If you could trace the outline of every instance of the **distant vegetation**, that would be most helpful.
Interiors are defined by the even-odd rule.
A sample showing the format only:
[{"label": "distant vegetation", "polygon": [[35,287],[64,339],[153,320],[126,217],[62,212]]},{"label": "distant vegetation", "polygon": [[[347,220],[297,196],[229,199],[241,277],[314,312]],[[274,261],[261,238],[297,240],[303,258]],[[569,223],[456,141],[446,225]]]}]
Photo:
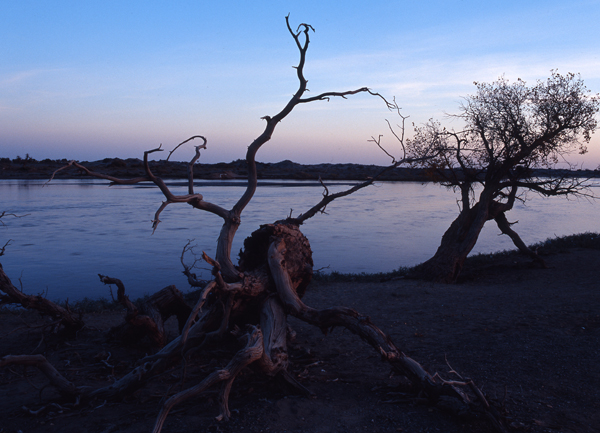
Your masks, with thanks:
[{"label": "distant vegetation", "polygon": [[[257,162],[257,175],[259,179],[323,180],[364,180],[374,176],[382,170],[382,166],[345,163],[346,164],[300,164],[287,160],[274,163],[265,163]],[[68,159],[46,159],[39,161],[27,154],[23,157],[18,156],[13,159],[0,157],[0,179],[48,179],[54,171],[68,163]],[[94,162],[81,161],[81,163],[90,169],[117,177],[136,177],[144,174],[143,162],[137,158],[105,158]],[[223,162],[211,164],[196,163],[194,179],[245,179],[248,173],[245,160],[237,160],[227,163]],[[379,180],[386,181],[411,181],[426,182],[438,180],[440,175],[423,168],[398,167],[384,174]],[[167,179],[187,179],[187,162],[169,161],[153,161],[151,165],[156,174]],[[590,178],[600,178],[600,170],[556,170],[540,169],[534,171],[534,175],[540,177],[552,177],[558,175],[567,177]],[[82,172],[72,170],[59,172],[56,177],[65,179],[90,178]]]}]

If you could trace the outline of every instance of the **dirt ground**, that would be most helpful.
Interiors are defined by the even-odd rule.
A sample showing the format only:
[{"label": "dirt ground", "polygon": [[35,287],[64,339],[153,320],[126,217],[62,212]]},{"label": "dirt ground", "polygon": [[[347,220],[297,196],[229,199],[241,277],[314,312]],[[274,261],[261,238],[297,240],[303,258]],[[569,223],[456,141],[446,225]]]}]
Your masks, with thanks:
[{"label": "dirt ground", "polygon": [[[317,309],[340,304],[358,309],[386,332],[400,349],[426,367],[432,374],[436,372],[446,378],[457,378],[450,369],[474,380],[490,399],[503,407],[515,432],[600,432],[600,250],[569,249],[545,257],[550,269],[533,268],[525,258],[503,258],[483,268],[467,267],[461,283],[450,285],[411,280],[364,283],[313,283],[303,301]],[[402,379],[391,375],[389,368],[372,348],[347,331],[338,328],[326,336],[319,330],[294,320],[291,325],[297,333],[291,352],[294,376],[315,394],[313,398],[295,395],[286,387],[249,369],[235,381],[230,401],[233,418],[227,423],[218,422],[217,389],[176,407],[166,420],[163,432],[491,432],[484,419],[460,418],[441,409],[402,401],[397,387]],[[182,371],[179,367],[160,376],[154,383],[120,402],[97,401],[70,409],[47,384],[47,380],[33,369],[9,368],[0,371],[0,432],[91,432],[151,432],[162,398],[180,390]],[[85,316],[87,326],[74,339],[66,340],[47,332],[40,326],[47,322],[30,312],[4,312],[0,313],[0,355],[42,353],[67,377],[78,385],[104,386],[127,372],[148,349],[123,347],[105,340],[106,329],[123,319],[121,313],[109,312]],[[185,371],[185,388],[196,383],[223,360],[198,358],[195,363],[201,367]],[[37,416],[28,412],[44,408]]]}]

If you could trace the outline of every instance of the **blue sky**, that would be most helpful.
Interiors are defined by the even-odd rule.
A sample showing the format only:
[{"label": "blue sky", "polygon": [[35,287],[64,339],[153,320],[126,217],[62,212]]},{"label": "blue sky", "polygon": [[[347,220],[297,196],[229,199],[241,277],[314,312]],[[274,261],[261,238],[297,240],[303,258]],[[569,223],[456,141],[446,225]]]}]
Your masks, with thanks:
[{"label": "blue sky", "polygon": [[[0,8],[0,156],[23,156],[93,160],[108,157],[141,157],[143,151],[161,144],[168,149],[190,136],[200,134],[210,140],[201,162],[219,162],[244,158],[246,147],[265,127],[261,117],[277,113],[298,87],[293,67],[299,55],[283,19],[289,13],[292,24],[306,22],[314,26],[305,73],[312,93],[347,90],[367,86],[398,102],[404,114],[417,124],[455,112],[463,96],[474,92],[473,81],[493,81],[503,74],[510,80],[521,78],[532,84],[549,76],[551,71],[580,72],[590,91],[600,92],[600,35],[596,29],[600,18],[600,1],[367,1],[146,1],[50,1],[4,0]],[[384,142],[391,151],[395,146],[384,119],[396,120],[376,98],[360,95],[348,99],[302,105],[279,125],[272,140],[261,149],[257,159],[268,163],[287,159],[307,163],[330,162],[355,162],[385,164],[389,160],[367,140],[373,135],[384,134]],[[583,162],[587,169],[600,165],[600,138],[597,133]],[[174,159],[187,160],[193,153],[191,147],[177,152]]]}]

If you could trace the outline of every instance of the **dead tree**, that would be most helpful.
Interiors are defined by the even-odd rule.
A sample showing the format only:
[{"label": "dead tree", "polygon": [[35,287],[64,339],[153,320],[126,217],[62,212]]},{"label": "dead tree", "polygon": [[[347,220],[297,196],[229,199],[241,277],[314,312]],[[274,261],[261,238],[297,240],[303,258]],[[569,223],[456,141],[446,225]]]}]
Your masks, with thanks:
[{"label": "dead tree", "polygon": [[[98,389],[76,387],[67,380],[60,380],[44,359],[29,357],[6,357],[0,360],[0,366],[24,363],[36,365],[65,393],[86,398],[114,399],[132,392],[172,366],[193,361],[192,354],[209,350],[216,343],[221,347],[236,337],[240,343],[227,365],[214,371],[197,384],[169,397],[163,404],[155,424],[154,432],[160,432],[170,410],[176,405],[202,392],[217,383],[221,383],[219,419],[226,420],[230,417],[228,398],[234,381],[243,368],[254,363],[267,376],[280,376],[298,388],[303,389],[288,372],[289,360],[287,342],[288,333],[287,318],[289,314],[326,331],[339,326],[345,327],[368,343],[399,373],[407,377],[416,389],[434,403],[442,396],[449,396],[472,408],[479,408],[498,420],[484,396],[471,381],[447,381],[429,373],[417,362],[404,354],[369,318],[350,308],[340,307],[316,310],[304,304],[301,299],[312,278],[313,270],[312,253],[308,239],[300,232],[300,225],[321,211],[333,200],[370,185],[376,178],[370,179],[346,191],[330,195],[327,189],[321,201],[301,215],[261,226],[245,242],[237,267],[231,259],[232,241],[241,222],[242,212],[253,196],[257,188],[256,153],[270,139],[277,125],[299,105],[363,93],[386,99],[365,87],[344,92],[326,92],[309,97],[305,97],[307,81],[304,76],[304,68],[312,27],[303,23],[294,31],[286,17],[287,28],[299,51],[300,57],[296,70],[299,87],[282,110],[273,116],[264,116],[266,128],[249,146],[246,155],[248,174],[246,190],[230,210],[208,201],[194,190],[194,164],[200,156],[200,149],[206,148],[207,138],[200,136],[192,137],[175,148],[196,137],[202,141],[189,164],[188,195],[174,195],[160,178],[153,174],[148,156],[161,148],[145,152],[144,157],[145,176],[135,179],[119,179],[93,172],[76,162],[69,163],[93,176],[121,184],[151,181],[164,193],[165,200],[155,214],[153,229],[157,228],[162,210],[171,203],[186,203],[199,210],[213,213],[223,219],[215,257],[202,256],[213,268],[213,279],[203,289],[179,336],[165,345],[161,350],[140,360],[138,367],[108,386]],[[410,161],[404,153],[403,159],[395,160],[384,171]],[[499,430],[503,425],[498,421]],[[188,277],[192,274],[186,269]]]}]

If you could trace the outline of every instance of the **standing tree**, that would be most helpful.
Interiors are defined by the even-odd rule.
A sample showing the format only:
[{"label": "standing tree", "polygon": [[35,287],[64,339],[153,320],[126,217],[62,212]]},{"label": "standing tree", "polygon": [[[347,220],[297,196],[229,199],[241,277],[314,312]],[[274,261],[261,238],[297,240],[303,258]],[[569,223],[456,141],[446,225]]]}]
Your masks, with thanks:
[{"label": "standing tree", "polygon": [[431,170],[443,184],[460,192],[460,213],[443,236],[441,244],[433,257],[416,268],[415,275],[452,283],[458,278],[466,258],[473,248],[485,223],[490,220],[495,220],[503,234],[507,234],[521,251],[543,264],[535,252],[529,249],[512,228],[505,215],[521,197],[520,192],[530,190],[545,196],[590,195],[581,179],[561,176],[549,170],[549,177],[536,177],[533,168],[556,168],[558,164],[567,164],[570,169],[574,167],[567,162],[567,156],[575,152],[586,153],[590,138],[597,126],[595,116],[599,108],[600,100],[598,95],[590,95],[579,76],[571,73],[564,76],[553,70],[551,77],[530,88],[520,79],[513,83],[503,78],[491,84],[477,83],[477,94],[466,98],[455,118],[464,122],[464,129],[458,132],[445,129],[438,122],[432,121],[417,129],[414,139],[410,141],[411,151],[417,154],[433,145],[439,149],[436,157],[417,164]]}]

